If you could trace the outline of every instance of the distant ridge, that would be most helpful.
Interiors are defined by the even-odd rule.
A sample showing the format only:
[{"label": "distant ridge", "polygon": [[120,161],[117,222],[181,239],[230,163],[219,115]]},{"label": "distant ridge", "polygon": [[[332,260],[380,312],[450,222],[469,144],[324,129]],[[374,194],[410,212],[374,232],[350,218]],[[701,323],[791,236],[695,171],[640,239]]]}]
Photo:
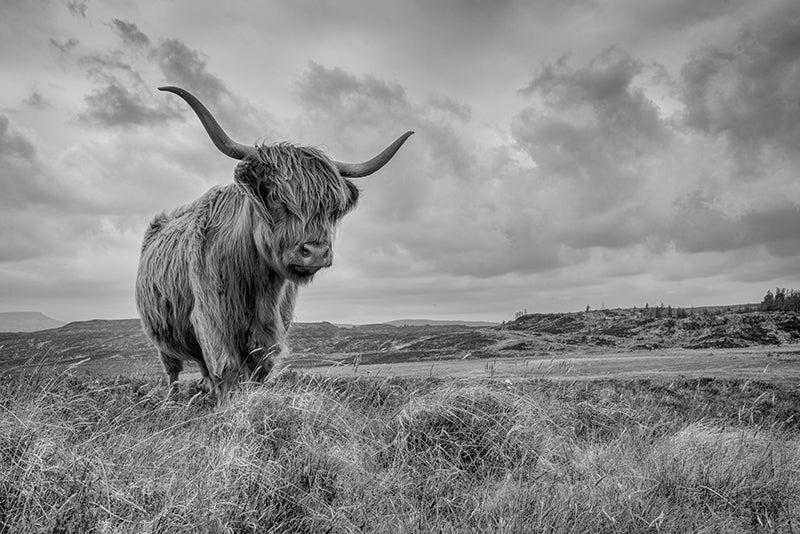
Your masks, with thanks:
[{"label": "distant ridge", "polygon": [[415,319],[399,319],[382,323],[383,324],[398,326],[459,326],[482,327],[490,327],[500,324],[496,322],[480,321],[443,320]]},{"label": "distant ridge", "polygon": [[0,332],[31,332],[62,327],[65,323],[47,316],[39,312],[0,312]]},{"label": "distant ridge", "polygon": [[[475,321],[404,320],[345,328],[328,322],[294,323],[289,332],[290,364],[299,368],[358,362],[362,364],[470,358],[525,357],[552,359],[552,354],[621,352],[669,349],[733,349],[762,346],[800,345],[800,311],[705,311],[659,308],[542,314],[530,314],[491,327],[474,327]],[[30,332],[0,333],[0,371],[37,367],[41,362],[61,368],[80,365],[81,372],[133,375],[163,375],[156,351],[145,335],[138,319],[74,321],[62,327]]]}]

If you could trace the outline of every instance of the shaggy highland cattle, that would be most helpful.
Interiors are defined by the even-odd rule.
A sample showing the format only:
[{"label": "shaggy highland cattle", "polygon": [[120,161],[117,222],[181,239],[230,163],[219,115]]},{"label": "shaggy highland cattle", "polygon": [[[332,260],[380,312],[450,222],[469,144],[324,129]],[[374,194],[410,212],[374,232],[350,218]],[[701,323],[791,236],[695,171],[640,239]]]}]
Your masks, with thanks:
[{"label": "shaggy highland cattle", "polygon": [[282,144],[250,146],[237,143],[227,135],[204,105],[190,93],[178,87],[161,87],[183,98],[192,107],[218,150],[239,161],[232,184],[214,187],[194,202],[154,217],[144,235],[136,283],[136,301],[144,331],[157,349],[170,384],[170,393],[174,392],[184,361],[198,362],[205,387],[216,392],[218,399],[223,399],[241,377],[262,380],[279,369],[287,350],[285,339],[292,317],[299,286],[310,282],[317,271],[332,264],[332,241],[336,223],[355,206],[360,192],[348,178],[364,177],[377,171],[390,160],[412,132],[405,133],[374,158],[359,164],[338,163],[316,148]]}]

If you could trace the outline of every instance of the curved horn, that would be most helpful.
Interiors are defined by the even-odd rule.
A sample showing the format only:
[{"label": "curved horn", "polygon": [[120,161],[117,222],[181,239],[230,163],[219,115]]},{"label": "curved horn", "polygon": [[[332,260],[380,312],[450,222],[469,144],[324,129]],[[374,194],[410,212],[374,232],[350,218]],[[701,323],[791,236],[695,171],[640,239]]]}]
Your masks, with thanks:
[{"label": "curved horn", "polygon": [[361,163],[344,163],[333,160],[341,176],[355,178],[367,176],[377,171],[387,163],[392,158],[402,145],[414,132],[408,131],[402,135],[379,154],[371,159]]},{"label": "curved horn", "polygon": [[196,113],[215,146],[224,154],[234,159],[241,160],[248,156],[257,154],[257,148],[241,144],[233,140],[229,137],[206,107],[193,95],[187,91],[181,88],[173,86],[165,86],[157,88],[160,90],[174,93],[184,99]]}]

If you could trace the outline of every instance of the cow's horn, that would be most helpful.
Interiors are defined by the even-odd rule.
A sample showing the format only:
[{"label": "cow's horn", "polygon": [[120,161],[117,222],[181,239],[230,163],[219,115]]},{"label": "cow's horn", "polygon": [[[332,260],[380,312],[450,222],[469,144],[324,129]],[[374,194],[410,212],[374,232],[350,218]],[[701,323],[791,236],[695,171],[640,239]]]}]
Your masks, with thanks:
[{"label": "cow's horn", "polygon": [[235,159],[240,160],[257,153],[257,148],[241,144],[233,140],[229,137],[206,107],[193,95],[187,91],[181,88],[173,86],[159,87],[159,90],[171,92],[183,98],[197,114],[202,124],[206,130],[215,146],[223,153],[228,156]]},{"label": "cow's horn", "polygon": [[367,176],[377,171],[387,163],[392,158],[402,145],[414,132],[408,131],[402,135],[378,155],[367,161],[360,163],[345,163],[334,161],[335,164],[341,176],[354,178]]}]

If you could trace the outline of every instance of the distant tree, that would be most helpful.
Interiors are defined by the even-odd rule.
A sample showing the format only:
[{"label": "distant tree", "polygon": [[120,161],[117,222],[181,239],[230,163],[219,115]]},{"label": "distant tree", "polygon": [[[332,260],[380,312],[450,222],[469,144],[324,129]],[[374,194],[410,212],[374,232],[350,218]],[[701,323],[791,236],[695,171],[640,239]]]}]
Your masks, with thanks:
[{"label": "distant tree", "polygon": [[673,317],[673,310],[671,305],[668,305],[667,308],[667,317]]},{"label": "distant tree", "polygon": [[775,296],[774,298],[776,309],[782,310],[784,306],[785,302],[786,292],[785,288],[776,288]]},{"label": "distant tree", "polygon": [[768,290],[761,303],[761,309],[767,311],[774,309],[774,297],[771,291],[772,290]]}]

